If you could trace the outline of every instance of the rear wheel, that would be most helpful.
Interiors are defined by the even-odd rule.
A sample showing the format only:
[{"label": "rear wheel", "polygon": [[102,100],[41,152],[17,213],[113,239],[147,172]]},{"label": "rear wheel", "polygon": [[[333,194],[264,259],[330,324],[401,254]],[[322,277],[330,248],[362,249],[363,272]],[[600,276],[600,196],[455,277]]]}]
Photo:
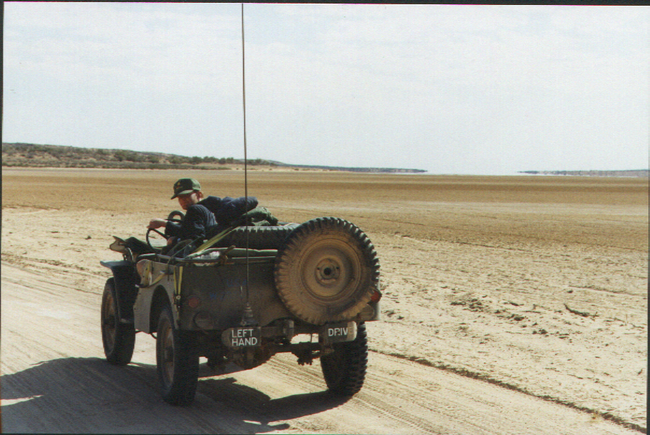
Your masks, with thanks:
[{"label": "rear wheel", "polygon": [[174,323],[171,307],[167,304],[160,314],[157,331],[156,355],[157,361],[157,369],[162,390],[163,399],[173,405],[187,405],[193,402],[198,382],[199,357],[195,334],[191,332],[178,330]]},{"label": "rear wheel", "polygon": [[321,357],[321,365],[324,377],[329,390],[335,394],[343,396],[351,396],[359,392],[363,385],[367,367],[368,351],[367,336],[365,324],[359,324],[357,332],[357,338],[351,342],[334,344],[334,351]]},{"label": "rear wheel", "polygon": [[101,315],[101,323],[102,339],[105,355],[108,362],[115,365],[125,365],[130,362],[134,351],[135,335],[134,325],[130,323],[124,323],[120,322],[119,308],[118,306],[114,278],[109,278],[106,282],[102,298]]}]

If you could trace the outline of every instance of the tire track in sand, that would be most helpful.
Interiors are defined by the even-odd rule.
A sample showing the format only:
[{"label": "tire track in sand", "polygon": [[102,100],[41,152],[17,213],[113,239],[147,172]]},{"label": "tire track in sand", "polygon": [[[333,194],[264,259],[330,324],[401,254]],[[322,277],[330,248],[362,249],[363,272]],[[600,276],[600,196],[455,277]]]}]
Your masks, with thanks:
[{"label": "tire track in sand", "polygon": [[3,267],[2,340],[2,430],[8,433],[172,433],[181,431],[185,433],[391,433],[556,434],[628,434],[636,432],[581,412],[493,385],[386,355],[371,353],[366,384],[360,393],[347,401],[335,398],[326,393],[318,361],[311,366],[298,366],[293,355],[278,355],[266,364],[256,369],[214,376],[203,368],[197,399],[193,405],[185,408],[172,407],[161,401],[153,358],[153,338],[138,333],[133,363],[125,367],[114,367],[104,361],[99,328],[99,296],[73,290],[63,281],[54,281],[11,266]]}]

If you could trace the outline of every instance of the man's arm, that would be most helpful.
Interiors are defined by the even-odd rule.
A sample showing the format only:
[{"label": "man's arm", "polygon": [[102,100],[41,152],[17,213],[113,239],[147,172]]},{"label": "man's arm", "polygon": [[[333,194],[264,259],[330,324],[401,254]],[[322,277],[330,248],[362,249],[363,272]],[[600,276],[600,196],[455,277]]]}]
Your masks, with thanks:
[{"label": "man's arm", "polygon": [[205,236],[206,227],[217,225],[213,214],[206,207],[196,204],[189,207],[185,216],[180,224],[167,220],[165,230],[166,235],[175,236],[179,238],[179,240],[192,239]]},{"label": "man's arm", "polygon": [[147,227],[149,229],[155,229],[166,226],[167,222],[168,221],[164,219],[160,219],[156,218],[157,219],[152,219]]}]

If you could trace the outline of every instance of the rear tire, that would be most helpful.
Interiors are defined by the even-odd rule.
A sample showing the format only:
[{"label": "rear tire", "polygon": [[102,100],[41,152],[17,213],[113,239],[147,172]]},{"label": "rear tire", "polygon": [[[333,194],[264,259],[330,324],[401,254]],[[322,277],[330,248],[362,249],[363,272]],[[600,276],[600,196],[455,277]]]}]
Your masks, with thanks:
[{"label": "rear tire", "polygon": [[358,324],[357,338],[351,342],[334,344],[334,352],[321,357],[321,366],[324,377],[329,390],[336,395],[345,396],[351,396],[359,392],[363,385],[367,368],[368,353],[367,334],[365,324]]},{"label": "rear tire", "polygon": [[109,278],[106,282],[102,298],[101,315],[101,325],[102,339],[105,355],[108,362],[115,365],[127,365],[131,360],[134,351],[135,335],[134,325],[130,323],[121,323],[114,278]]},{"label": "rear tire", "polygon": [[173,405],[190,405],[194,400],[198,382],[199,362],[199,356],[196,335],[191,332],[178,330],[174,323],[171,307],[166,304],[160,315],[157,330],[156,355],[158,374],[164,400]]}]

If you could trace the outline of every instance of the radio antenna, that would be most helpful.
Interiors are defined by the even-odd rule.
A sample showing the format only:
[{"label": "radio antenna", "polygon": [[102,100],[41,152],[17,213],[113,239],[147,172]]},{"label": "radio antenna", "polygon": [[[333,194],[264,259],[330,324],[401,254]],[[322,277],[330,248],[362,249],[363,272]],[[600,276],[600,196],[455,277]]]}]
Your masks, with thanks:
[{"label": "radio antenna", "polygon": [[[248,189],[247,166],[247,146],[246,123],[246,91],[245,68],[245,45],[244,22],[244,5],[242,2],[241,7],[242,49],[242,84],[243,106],[243,131],[244,153],[245,203],[245,214],[248,207]],[[245,305],[242,317],[242,326],[251,326],[257,323],[253,315],[252,309],[249,298],[249,279],[250,275],[249,256],[249,219],[247,216],[244,221],[246,238],[246,280],[245,285],[246,289],[245,298]]]},{"label": "radio antenna", "polygon": [[242,73],[243,117],[243,130],[244,152],[244,165],[245,185],[245,189],[246,207],[247,205],[248,197],[247,174],[247,146],[246,123],[246,91],[245,68],[245,52],[244,17],[244,5],[242,2],[241,7],[242,48]]}]

